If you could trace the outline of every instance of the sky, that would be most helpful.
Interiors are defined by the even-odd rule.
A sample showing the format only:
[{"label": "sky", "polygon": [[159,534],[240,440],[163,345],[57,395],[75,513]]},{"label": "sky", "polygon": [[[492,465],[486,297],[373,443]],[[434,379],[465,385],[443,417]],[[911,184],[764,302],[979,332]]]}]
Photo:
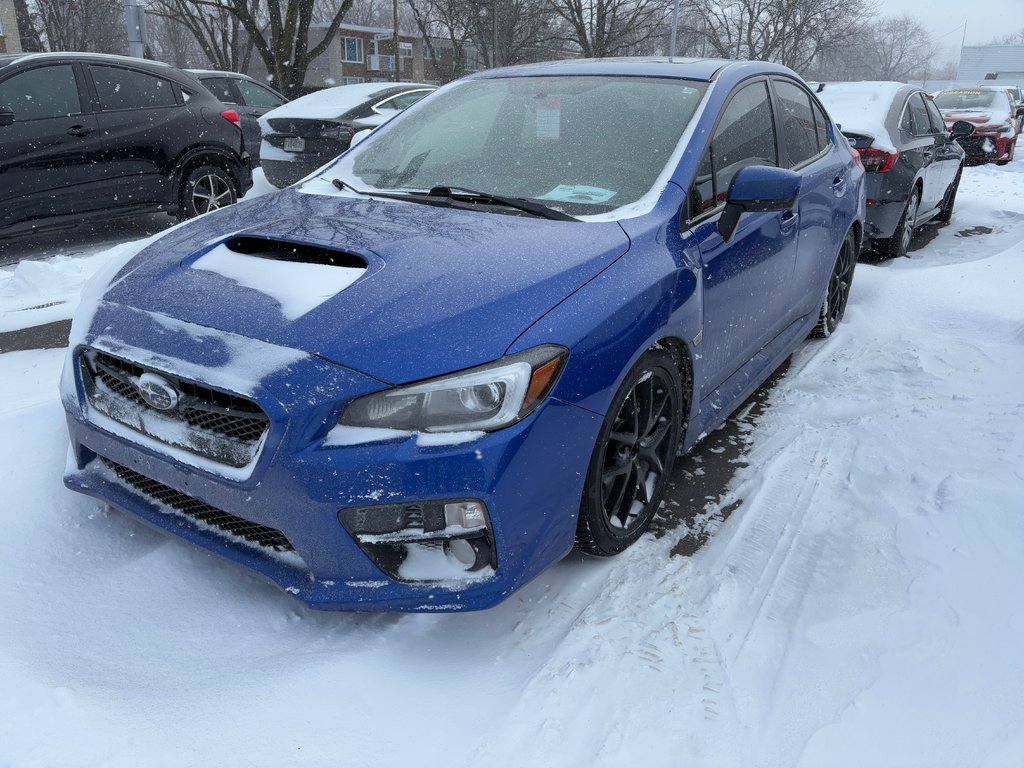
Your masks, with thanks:
[{"label": "sky", "polygon": [[[907,14],[915,17],[925,25],[937,43],[944,48],[949,58],[959,61],[959,53],[963,32],[963,23],[967,23],[966,45],[979,45],[991,42],[993,37],[1005,35],[1024,28],[1024,0],[988,0],[984,4],[960,0],[886,0],[881,4],[883,15],[898,15]],[[972,7],[978,9],[973,20],[969,11]]]}]

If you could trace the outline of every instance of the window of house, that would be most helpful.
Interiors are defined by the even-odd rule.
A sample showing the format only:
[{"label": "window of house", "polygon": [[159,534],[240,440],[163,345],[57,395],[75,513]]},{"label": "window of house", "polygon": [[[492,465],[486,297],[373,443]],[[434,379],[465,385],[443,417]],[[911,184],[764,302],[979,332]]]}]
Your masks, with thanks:
[{"label": "window of house", "polygon": [[399,42],[399,54],[401,58],[411,58],[413,54],[413,44],[406,42]]},{"label": "window of house", "polygon": [[360,84],[364,82],[364,78],[358,77],[343,77],[343,85],[349,85]]},{"label": "window of house", "polygon": [[363,64],[364,60],[363,39],[356,37],[344,37],[342,43],[343,62]]}]

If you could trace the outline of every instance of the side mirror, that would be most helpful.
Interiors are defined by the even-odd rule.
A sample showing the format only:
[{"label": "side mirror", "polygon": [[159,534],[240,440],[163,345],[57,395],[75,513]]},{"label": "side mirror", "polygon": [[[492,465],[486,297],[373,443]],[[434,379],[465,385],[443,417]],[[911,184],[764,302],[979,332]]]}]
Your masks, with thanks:
[{"label": "side mirror", "polygon": [[355,133],[351,138],[349,148],[355,147],[359,143],[369,136],[373,129],[364,129]]},{"label": "side mirror", "polygon": [[727,242],[734,236],[741,214],[747,212],[765,212],[789,210],[795,206],[800,188],[800,175],[793,171],[772,166],[747,166],[740,169],[733,178],[726,196],[726,206],[719,219],[717,228],[723,239]]},{"label": "side mirror", "polygon": [[13,111],[10,107],[0,106],[0,127],[10,126],[15,120],[15,115]]},{"label": "side mirror", "polygon": [[950,129],[950,134],[955,138],[961,138],[969,136],[974,133],[975,129],[974,125],[966,121],[960,120],[954,122]]}]

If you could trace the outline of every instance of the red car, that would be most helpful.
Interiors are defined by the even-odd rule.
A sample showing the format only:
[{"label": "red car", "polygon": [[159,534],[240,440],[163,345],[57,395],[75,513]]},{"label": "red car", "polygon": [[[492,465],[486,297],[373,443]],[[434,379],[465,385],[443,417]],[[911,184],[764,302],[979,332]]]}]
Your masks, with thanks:
[{"label": "red car", "polygon": [[1003,166],[1012,159],[1020,131],[1016,107],[1005,90],[979,87],[944,90],[935,96],[934,102],[939,109],[948,129],[957,121],[967,121],[975,126],[975,133],[959,140],[966,153],[967,164],[980,164],[990,162]]}]

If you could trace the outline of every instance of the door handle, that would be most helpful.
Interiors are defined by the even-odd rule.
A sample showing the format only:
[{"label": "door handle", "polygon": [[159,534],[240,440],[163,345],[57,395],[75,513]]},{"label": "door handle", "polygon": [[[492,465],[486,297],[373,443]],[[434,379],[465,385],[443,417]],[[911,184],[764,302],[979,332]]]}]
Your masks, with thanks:
[{"label": "door handle", "polygon": [[83,137],[86,136],[94,131],[92,127],[81,125],[75,125],[67,130],[68,135],[79,137]]},{"label": "door handle", "polygon": [[780,232],[783,234],[789,234],[794,228],[798,220],[798,215],[793,209],[782,213],[779,220],[780,224]]},{"label": "door handle", "polygon": [[847,178],[845,174],[840,174],[833,179],[832,186],[835,195],[840,196],[844,194],[847,182]]}]

